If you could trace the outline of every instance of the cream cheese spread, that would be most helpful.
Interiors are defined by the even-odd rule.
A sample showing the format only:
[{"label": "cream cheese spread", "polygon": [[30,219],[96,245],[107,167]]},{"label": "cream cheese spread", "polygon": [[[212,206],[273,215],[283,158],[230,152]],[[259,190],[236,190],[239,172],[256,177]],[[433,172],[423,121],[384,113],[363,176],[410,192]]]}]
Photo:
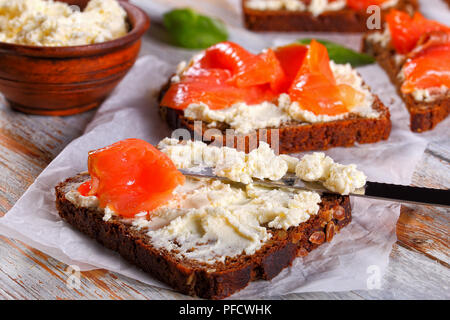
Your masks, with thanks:
[{"label": "cream cheese spread", "polygon": [[[245,6],[250,9],[263,11],[266,10],[271,10],[276,11],[280,10],[297,11],[302,11],[309,12],[315,16],[317,16],[325,12],[332,11],[336,11],[341,10],[345,8],[347,4],[347,0],[337,0],[333,1],[325,0],[311,0],[308,6],[305,2],[301,0],[249,0],[245,2]],[[396,6],[399,0],[389,0],[384,2],[379,6],[383,9],[387,9]]]},{"label": "cream cheese spread", "polygon": [[259,188],[249,185],[243,190],[218,181],[205,181],[201,188],[185,195],[185,199],[181,201],[179,210],[185,211],[165,226],[148,232],[154,246],[171,250],[177,250],[181,256],[209,263],[224,261],[227,256],[232,257],[242,253],[252,254],[257,250],[272,236],[266,226],[278,229],[286,229],[293,225],[297,225],[308,220],[311,215],[316,215],[319,209],[320,197],[317,193],[309,192],[296,192]]},{"label": "cream cheese spread", "polygon": [[[172,159],[178,168],[189,168],[195,166],[213,166],[219,173],[236,181],[251,182],[245,185],[232,184],[213,179],[199,179],[187,177],[184,185],[179,186],[174,190],[172,199],[150,213],[144,212],[136,214],[132,219],[119,218],[108,206],[104,211],[103,220],[108,221],[114,216],[136,229],[148,235],[149,242],[155,247],[170,251],[182,259],[187,258],[210,264],[225,261],[226,257],[234,257],[242,253],[252,254],[262,247],[272,236],[270,228],[287,230],[304,222],[319,212],[321,199],[318,193],[308,191],[264,188],[251,184],[253,177],[273,179],[279,179],[288,171],[295,172],[305,180],[319,180],[334,190],[346,192],[361,184],[362,176],[355,167],[336,164],[332,159],[320,153],[304,156],[301,160],[287,155],[278,156],[264,143],[248,154],[230,148],[210,146],[198,141],[189,141],[182,143],[175,139],[166,138],[159,143],[158,148]],[[66,198],[77,206],[88,207],[98,207],[98,199],[94,196],[82,197],[77,190],[80,183],[67,187]]]},{"label": "cream cheese spread", "polygon": [[0,42],[39,46],[69,46],[84,45],[103,42],[124,36],[128,31],[128,26],[126,20],[127,15],[125,11],[116,0],[91,0],[82,12],[65,3],[51,0],[0,0]]},{"label": "cream cheese spread", "polygon": [[191,103],[184,111],[184,115],[188,118],[207,122],[209,126],[215,126],[217,122],[221,122],[229,124],[237,133],[246,134],[251,132],[256,129],[275,127],[280,127],[281,124],[292,121],[312,123],[332,121],[346,118],[351,114],[355,114],[362,117],[369,118],[378,118],[381,114],[372,108],[374,99],[369,89],[357,72],[348,64],[337,64],[330,60],[330,67],[334,75],[337,84],[348,84],[364,95],[363,102],[353,107],[351,112],[343,113],[335,116],[323,115],[317,115],[300,107],[297,102],[291,102],[289,95],[284,93],[279,96],[277,103],[268,102],[252,105],[248,105],[242,102],[234,104],[228,108],[219,110],[213,110],[203,103]]}]

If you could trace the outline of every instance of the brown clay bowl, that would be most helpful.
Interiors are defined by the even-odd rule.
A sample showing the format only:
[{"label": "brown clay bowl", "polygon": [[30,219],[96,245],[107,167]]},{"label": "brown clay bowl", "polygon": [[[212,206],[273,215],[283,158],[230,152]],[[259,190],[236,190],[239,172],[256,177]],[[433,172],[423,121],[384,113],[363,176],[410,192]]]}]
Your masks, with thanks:
[{"label": "brown clay bowl", "polygon": [[[140,48],[142,36],[149,27],[149,18],[141,9],[125,1],[118,1],[127,12],[130,29],[128,34],[120,38],[102,43],[88,45],[65,47],[44,47],[19,45],[0,42],[0,90],[14,109],[27,113],[45,115],[69,115],[82,112],[97,107],[111,92],[134,64],[137,58]],[[84,8],[89,0],[80,0],[76,1],[64,0],[64,2]]]}]

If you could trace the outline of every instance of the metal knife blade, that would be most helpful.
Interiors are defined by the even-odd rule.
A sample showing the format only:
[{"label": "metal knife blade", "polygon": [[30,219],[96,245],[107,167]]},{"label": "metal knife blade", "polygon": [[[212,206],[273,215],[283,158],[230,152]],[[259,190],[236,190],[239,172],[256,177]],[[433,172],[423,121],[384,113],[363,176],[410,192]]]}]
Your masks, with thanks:
[{"label": "metal knife blade", "polygon": [[[364,187],[356,190],[350,196],[362,197],[395,202],[446,207],[450,207],[450,190],[426,188],[374,182],[367,182]],[[272,188],[288,188],[314,191],[320,193],[334,193],[324,187],[321,183],[315,182],[307,182],[302,180],[292,173],[287,173],[282,179],[274,181],[270,180],[253,179],[254,184]],[[227,178],[215,175],[213,167],[197,167],[188,169],[178,169],[184,175],[199,178],[211,178],[233,183],[238,183]]]}]

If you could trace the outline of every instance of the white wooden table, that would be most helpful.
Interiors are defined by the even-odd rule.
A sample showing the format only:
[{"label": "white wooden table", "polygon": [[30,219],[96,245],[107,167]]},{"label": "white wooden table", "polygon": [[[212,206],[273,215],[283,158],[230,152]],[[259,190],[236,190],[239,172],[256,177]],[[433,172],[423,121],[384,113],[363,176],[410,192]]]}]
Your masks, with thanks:
[{"label": "white wooden table", "polygon": [[[401,209],[400,219],[397,224],[398,241],[393,248],[387,273],[382,282],[382,290],[293,294],[272,298],[280,299],[450,299],[449,242],[450,210],[421,206],[406,206]],[[105,270],[98,270],[81,273],[81,285],[79,289],[69,289],[66,285],[67,278],[71,275],[66,270],[66,265],[18,241],[0,236],[0,298],[7,299],[193,299],[172,291],[156,288]],[[6,213],[45,167],[71,140],[82,134],[84,128],[94,115],[95,111],[68,117],[53,117],[31,116],[15,112],[3,106],[0,110],[0,217]],[[419,186],[443,188],[450,188],[450,136],[445,136],[429,144],[416,168],[413,178],[413,184]],[[154,25],[143,46],[142,52],[169,56],[174,63],[185,57],[187,53],[164,45],[155,48],[154,43],[159,41],[160,37],[159,27]]]}]

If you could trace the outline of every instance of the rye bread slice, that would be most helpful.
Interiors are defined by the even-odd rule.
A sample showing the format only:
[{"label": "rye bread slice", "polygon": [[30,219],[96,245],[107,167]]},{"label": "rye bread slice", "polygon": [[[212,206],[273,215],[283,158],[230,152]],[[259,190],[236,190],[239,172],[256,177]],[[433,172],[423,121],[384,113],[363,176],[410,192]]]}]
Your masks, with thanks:
[{"label": "rye bread slice", "polygon": [[[248,153],[259,145],[260,140],[265,141],[274,148],[278,148],[279,153],[284,154],[315,150],[324,150],[335,147],[350,147],[358,143],[373,143],[388,139],[391,129],[391,125],[389,109],[382,102],[375,94],[372,108],[380,113],[379,118],[365,118],[352,113],[346,119],[316,123],[302,123],[293,121],[276,128],[257,129],[253,134],[239,134],[227,136],[225,131],[229,128],[228,124],[218,122],[213,128],[203,121],[201,126],[195,126],[194,120],[186,118],[183,111],[173,109],[159,105],[159,114],[168,124],[173,129],[183,128],[188,129],[193,137],[204,137],[205,130],[212,129],[218,129],[222,135],[218,137],[211,137],[210,142],[205,139],[204,143],[212,143],[217,138],[222,139],[221,145],[235,148]],[[170,79],[161,90],[159,96],[160,102],[170,84]],[[272,133],[273,129],[277,129],[277,134]],[[271,142],[273,136],[277,141]]]},{"label": "rye bread slice", "polygon": [[410,129],[414,132],[421,132],[431,130],[440,122],[446,118],[450,113],[450,99],[446,96],[431,102],[420,102],[415,100],[412,94],[405,94],[401,92],[402,81],[398,77],[398,75],[401,70],[403,63],[397,63],[395,59],[396,53],[395,49],[389,45],[388,47],[384,47],[378,43],[373,41],[368,37],[370,33],[368,33],[363,37],[362,48],[363,51],[374,56],[379,64],[385,71],[388,75],[391,81],[395,85],[398,94],[403,100],[410,115]]},{"label": "rye bread slice", "polygon": [[89,175],[85,173],[68,179],[56,186],[56,207],[61,218],[83,233],[96,240],[104,246],[117,252],[124,258],[159,280],[166,283],[179,292],[189,295],[210,299],[222,299],[246,287],[251,281],[272,279],[284,269],[289,266],[296,257],[306,255],[321,244],[332,240],[334,234],[351,222],[351,209],[349,197],[329,194],[323,195],[319,213],[300,225],[285,230],[273,229],[268,229],[273,237],[260,249],[252,255],[242,254],[233,258],[227,257],[224,263],[220,262],[211,265],[188,259],[181,259],[172,252],[153,247],[144,231],[140,231],[132,227],[129,223],[114,216],[108,221],[103,220],[104,213],[102,209],[94,208],[78,207],[64,197],[66,192],[88,179]]},{"label": "rye bread slice", "polygon": [[[278,10],[256,10],[247,8],[245,4],[248,0],[242,0],[242,7],[244,19],[244,23],[247,28],[254,31],[280,31],[284,32],[307,31],[336,32],[346,32],[351,33],[368,31],[366,21],[370,15],[364,11],[357,11],[347,8],[341,10],[324,12],[316,17],[309,12],[300,11]],[[399,0],[396,5],[388,9],[382,11],[382,20],[385,13],[393,8],[411,13],[418,9],[418,5],[417,0]]]}]

